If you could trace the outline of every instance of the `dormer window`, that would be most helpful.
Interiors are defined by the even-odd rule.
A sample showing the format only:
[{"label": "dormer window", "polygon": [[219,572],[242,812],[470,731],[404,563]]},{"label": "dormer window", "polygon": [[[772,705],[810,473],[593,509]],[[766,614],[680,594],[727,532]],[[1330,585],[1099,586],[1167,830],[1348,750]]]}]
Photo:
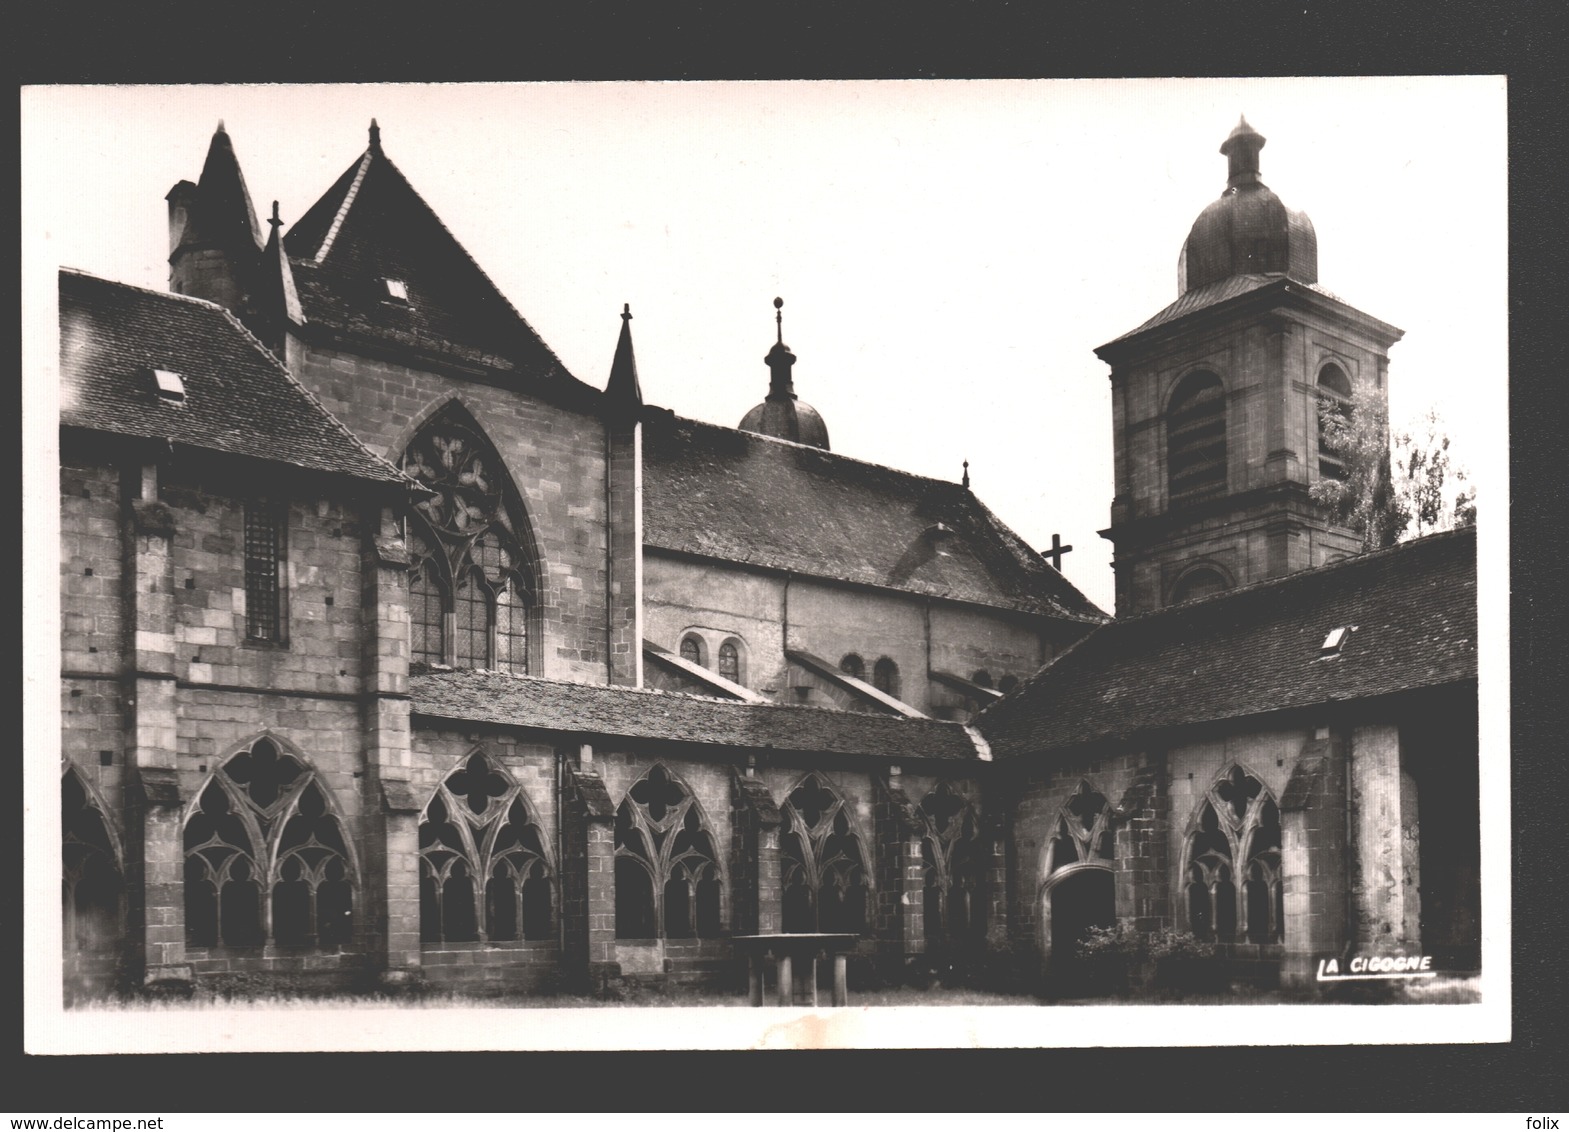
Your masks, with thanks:
[{"label": "dormer window", "polygon": [[409,304],[409,297],[405,281],[393,278],[384,278],[382,282],[384,286],[387,298],[391,301],[405,304]]},{"label": "dormer window", "polygon": [[186,392],[180,373],[168,370],[153,368],[150,372],[153,387],[159,399],[164,402],[175,405],[183,405],[186,400]]}]

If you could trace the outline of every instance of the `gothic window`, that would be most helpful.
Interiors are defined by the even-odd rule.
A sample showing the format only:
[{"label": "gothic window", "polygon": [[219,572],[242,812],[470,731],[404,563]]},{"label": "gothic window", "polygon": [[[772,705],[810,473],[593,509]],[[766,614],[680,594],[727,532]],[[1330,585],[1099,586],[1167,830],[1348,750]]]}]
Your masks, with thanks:
[{"label": "gothic window", "polygon": [[718,654],[718,673],[722,678],[739,684],[740,676],[739,649],[734,641],[726,641],[720,647]]},{"label": "gothic window", "polygon": [[184,829],[186,930],[191,946],[254,946],[270,940],[276,944],[336,949],[352,939],[354,878],[350,856],[339,821],[315,772],[265,737],[231,758],[212,775],[188,818]]},{"label": "gothic window", "polygon": [[702,665],[702,653],[700,641],[697,637],[690,634],[682,638],[680,645],[680,654],[683,659],[693,664]]},{"label": "gothic window", "polygon": [[119,855],[103,811],[73,766],[62,777],[61,792],[63,944],[68,951],[99,952],[113,949],[120,935],[122,875]]},{"label": "gothic window", "polygon": [[428,803],[419,828],[421,939],[425,944],[484,941],[548,940],[553,934],[553,877],[540,824],[523,791],[499,764],[477,749],[448,774]]},{"label": "gothic window", "polygon": [[285,526],[283,509],[267,502],[253,501],[245,505],[244,567],[247,638],[281,643],[283,639],[282,606],[280,598],[282,565],[285,560],[284,543]]},{"label": "gothic window", "polygon": [[1344,371],[1337,364],[1329,363],[1320,370],[1317,384],[1320,430],[1318,448],[1319,470],[1322,478],[1345,479],[1347,474],[1342,456],[1327,439],[1323,422],[1328,418],[1336,418],[1343,424],[1349,423],[1352,401],[1352,386]]},{"label": "gothic window", "polygon": [[879,690],[890,696],[897,698],[900,693],[899,671],[894,661],[887,657],[882,657],[876,662],[873,672],[873,684]]},{"label": "gothic window", "polygon": [[1229,588],[1228,582],[1218,570],[1208,567],[1199,567],[1188,572],[1181,577],[1174,588],[1168,604],[1175,605],[1202,598],[1224,591]]},{"label": "gothic window", "polygon": [[1278,806],[1262,783],[1235,766],[1207,792],[1188,840],[1185,895],[1190,929],[1201,938],[1223,942],[1273,943],[1283,940],[1283,887],[1281,881],[1281,826]]},{"label": "gothic window", "polygon": [[839,667],[842,672],[856,679],[864,679],[865,673],[865,662],[858,654],[848,653],[841,659]]},{"label": "gothic window", "polygon": [[1226,487],[1226,415],[1225,392],[1218,375],[1200,370],[1184,378],[1171,400],[1166,416],[1166,429],[1169,503],[1174,504],[1195,502],[1223,494]]},{"label": "gothic window", "polygon": [[1048,847],[1048,854],[1044,875],[1048,876],[1069,865],[1094,861],[1109,862],[1114,859],[1113,837],[1109,827],[1110,811],[1107,797],[1086,781],[1081,781],[1059,810]]},{"label": "gothic window", "polygon": [[844,800],[822,777],[813,773],[790,793],[781,809],[780,844],[783,926],[785,932],[810,932],[865,933],[869,892],[865,855],[860,837],[852,830]]},{"label": "gothic window", "polygon": [[929,946],[943,942],[972,943],[984,938],[986,927],[986,855],[973,808],[946,782],[923,798],[920,807],[928,832],[922,843],[924,882],[925,937]]},{"label": "gothic window", "polygon": [[403,469],[435,493],[417,502],[409,517],[407,542],[410,553],[411,656],[415,662],[527,673],[529,666],[530,634],[536,615],[535,562],[525,513],[494,449],[473,424],[452,409],[440,415],[417,436],[403,456]]},{"label": "gothic window", "polygon": [[638,939],[712,937],[721,931],[720,893],[721,881],[713,838],[691,793],[662,766],[656,765],[631,788],[617,811],[614,829],[617,937]]}]

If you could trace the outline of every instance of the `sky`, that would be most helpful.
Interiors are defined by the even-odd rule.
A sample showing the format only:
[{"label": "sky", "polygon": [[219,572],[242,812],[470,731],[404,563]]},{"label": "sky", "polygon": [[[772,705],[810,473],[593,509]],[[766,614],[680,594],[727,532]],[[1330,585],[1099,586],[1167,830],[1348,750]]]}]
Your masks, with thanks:
[{"label": "sky", "polygon": [[[1104,610],[1112,611],[1111,544],[1104,539],[1113,485],[1109,370],[1092,353],[1175,300],[1178,252],[1196,215],[1225,188],[1226,160],[1217,149],[1242,114],[1263,135],[1262,180],[1316,225],[1321,286],[1407,333],[1390,353],[1391,419],[1397,430],[1434,407],[1479,489],[1483,521],[1507,496],[1507,164],[1504,78],[1486,77],[258,86],[35,87],[22,90],[23,259],[28,333],[35,345],[58,265],[160,290],[167,287],[166,193],[178,179],[197,179],[215,124],[226,123],[260,217],[275,199],[289,225],[362,153],[373,116],[386,152],[508,298],[580,380],[605,384],[624,303],[629,303],[644,398],[690,417],[732,426],[766,393],[777,295],[799,396],[823,413],[836,453],[955,481],[968,460],[975,493],[1032,545],[1071,544],[1063,573]],[[54,419],[44,367],[28,366],[28,413]]]}]

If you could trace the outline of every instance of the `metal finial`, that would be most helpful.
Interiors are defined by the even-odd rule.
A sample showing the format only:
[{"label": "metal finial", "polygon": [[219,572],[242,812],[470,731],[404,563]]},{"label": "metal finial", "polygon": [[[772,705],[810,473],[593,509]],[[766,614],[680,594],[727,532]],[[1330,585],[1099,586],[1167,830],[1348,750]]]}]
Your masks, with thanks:
[{"label": "metal finial", "polygon": [[217,124],[215,133],[221,134],[226,133],[225,122],[221,118]]},{"label": "metal finial", "polygon": [[630,321],[633,317],[630,312],[630,308],[628,303],[624,303],[624,307],[621,316],[624,322]]},{"label": "metal finial", "polygon": [[779,297],[775,297],[773,304],[776,310],[777,342],[782,345],[782,312],[783,300]]},{"label": "metal finial", "polygon": [[281,227],[282,223],[279,211],[279,202],[275,200],[272,203],[272,214],[268,224],[275,229]]},{"label": "metal finial", "polygon": [[379,148],[381,143],[380,128],[375,118],[370,121],[369,132],[369,141],[371,146]]},{"label": "metal finial", "polygon": [[963,474],[961,483],[964,488],[968,489],[970,486],[970,478],[968,470],[969,466],[968,459],[963,462]]}]

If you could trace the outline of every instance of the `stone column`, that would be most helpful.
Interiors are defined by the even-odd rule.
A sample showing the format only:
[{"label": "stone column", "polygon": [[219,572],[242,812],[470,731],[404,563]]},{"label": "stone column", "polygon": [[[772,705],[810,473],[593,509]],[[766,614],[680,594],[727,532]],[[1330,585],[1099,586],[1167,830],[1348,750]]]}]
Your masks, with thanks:
[{"label": "stone column", "polygon": [[876,932],[881,950],[889,960],[907,964],[912,956],[924,954],[926,950],[924,923],[924,870],[921,852],[921,839],[925,831],[917,811],[901,788],[899,767],[892,766],[886,778],[875,777],[874,833],[878,880]]},{"label": "stone column", "polygon": [[1402,790],[1399,731],[1395,725],[1359,726],[1352,732],[1349,782],[1351,819],[1350,840],[1353,855],[1351,875],[1352,938],[1361,951],[1400,952],[1419,944],[1414,924],[1407,925],[1407,890],[1417,878],[1404,830],[1408,820],[1402,804],[1414,802],[1414,789]]},{"label": "stone column", "polygon": [[177,763],[175,616],[171,551],[176,526],[173,511],[157,498],[159,469],[155,463],[129,469],[123,499],[124,673],[126,708],[134,782],[130,795],[127,854],[129,961],[132,982],[146,988],[189,986],[193,976],[185,957],[182,812]]},{"label": "stone column", "polygon": [[563,843],[561,867],[563,934],[563,958],[568,978],[582,989],[599,989],[621,973],[615,955],[614,807],[601,777],[593,767],[591,747],[584,745],[577,766],[566,766],[562,816]]},{"label": "stone column", "polygon": [[607,489],[606,493],[607,597],[607,681],[613,685],[639,687],[643,684],[642,623],[642,431],[636,416],[617,412],[606,424]]},{"label": "stone column", "polygon": [[1169,855],[1169,801],[1165,752],[1149,754],[1116,806],[1113,816],[1114,870],[1114,908],[1119,924],[1145,935],[1172,927],[1175,923]]},{"label": "stone column", "polygon": [[733,911],[731,927],[735,934],[772,934],[781,931],[781,895],[778,827],[780,823],[779,811],[766,785],[752,774],[749,766],[747,772],[732,768],[732,849]]},{"label": "stone column", "polygon": [[395,508],[372,505],[365,516],[367,536],[362,556],[362,656],[364,675],[363,741],[365,770],[364,823],[363,938],[368,958],[384,985],[398,986],[417,981],[421,974],[418,826],[423,801],[412,782],[409,673],[408,558]]},{"label": "stone column", "polygon": [[1304,745],[1281,798],[1282,836],[1282,879],[1285,922],[1283,928],[1285,955],[1280,973],[1284,985],[1308,985],[1315,980],[1317,959],[1340,954],[1346,945],[1347,808],[1345,744],[1326,733]]}]

